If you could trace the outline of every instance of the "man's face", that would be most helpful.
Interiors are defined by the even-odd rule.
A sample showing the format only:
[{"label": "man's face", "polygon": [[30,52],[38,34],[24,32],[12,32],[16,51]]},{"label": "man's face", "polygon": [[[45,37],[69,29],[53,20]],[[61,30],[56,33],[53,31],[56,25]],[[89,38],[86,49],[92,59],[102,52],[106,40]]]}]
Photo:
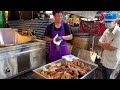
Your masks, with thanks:
[{"label": "man's face", "polygon": [[111,21],[113,22],[108,21],[110,22],[105,22],[105,24],[106,28],[110,29],[114,27],[116,23],[116,21]]},{"label": "man's face", "polygon": [[56,13],[54,16],[55,22],[60,23],[61,23],[63,18],[63,14],[61,13]]}]

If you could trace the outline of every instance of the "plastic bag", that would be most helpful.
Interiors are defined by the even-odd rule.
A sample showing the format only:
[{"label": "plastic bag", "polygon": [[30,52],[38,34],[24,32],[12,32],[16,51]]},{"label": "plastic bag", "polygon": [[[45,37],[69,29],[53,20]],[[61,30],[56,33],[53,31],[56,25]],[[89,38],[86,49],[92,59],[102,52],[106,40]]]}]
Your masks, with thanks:
[{"label": "plastic bag", "polygon": [[56,42],[56,38],[59,37],[58,34],[54,37],[53,42],[53,43],[57,45],[58,47],[63,40],[59,40],[61,41]]},{"label": "plastic bag", "polygon": [[64,59],[68,61],[73,61],[75,59],[79,59],[79,58],[73,55],[66,55],[61,57],[63,58],[61,59]]}]

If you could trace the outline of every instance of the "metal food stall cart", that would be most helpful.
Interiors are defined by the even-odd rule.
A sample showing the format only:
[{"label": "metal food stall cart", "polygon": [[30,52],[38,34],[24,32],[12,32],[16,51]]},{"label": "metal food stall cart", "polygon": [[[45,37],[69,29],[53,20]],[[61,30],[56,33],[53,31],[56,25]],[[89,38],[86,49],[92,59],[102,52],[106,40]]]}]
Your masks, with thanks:
[{"label": "metal food stall cart", "polygon": [[[0,29],[0,36],[1,40],[0,41],[2,42],[0,46],[0,79],[11,78],[12,78],[19,75],[34,69],[43,65],[46,63],[45,51],[46,47],[46,42],[42,40],[41,41],[41,42],[30,41],[25,43],[15,43],[15,39],[14,34],[15,34],[14,30],[11,30],[7,28],[6,29],[4,28],[5,29]],[[7,31],[7,33],[4,32]]]}]

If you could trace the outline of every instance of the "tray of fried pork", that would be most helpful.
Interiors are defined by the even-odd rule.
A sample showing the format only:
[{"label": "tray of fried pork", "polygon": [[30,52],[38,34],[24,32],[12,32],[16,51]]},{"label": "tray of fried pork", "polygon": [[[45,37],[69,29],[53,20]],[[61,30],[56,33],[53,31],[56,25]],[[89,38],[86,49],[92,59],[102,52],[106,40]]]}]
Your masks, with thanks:
[{"label": "tray of fried pork", "polygon": [[94,79],[95,75],[95,71],[98,66],[96,64],[89,62],[87,62],[84,60],[76,58],[77,59],[74,59],[71,61],[72,60],[68,61],[70,60],[61,59],[45,65],[34,70],[33,69],[34,74],[34,78],[37,79]]}]

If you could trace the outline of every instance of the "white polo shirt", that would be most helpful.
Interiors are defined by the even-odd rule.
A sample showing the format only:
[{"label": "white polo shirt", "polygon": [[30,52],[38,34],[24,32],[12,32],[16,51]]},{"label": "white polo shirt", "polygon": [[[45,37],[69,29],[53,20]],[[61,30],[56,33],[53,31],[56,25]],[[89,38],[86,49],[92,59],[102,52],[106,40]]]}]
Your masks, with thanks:
[{"label": "white polo shirt", "polygon": [[117,66],[120,60],[120,27],[116,24],[115,28],[114,29],[110,35],[109,29],[106,29],[102,36],[101,37],[99,41],[106,42],[110,42],[108,41],[113,40],[111,44],[111,46],[115,47],[118,49],[114,51],[104,50],[102,54],[102,60],[101,61],[102,65],[110,69],[116,69]]}]

